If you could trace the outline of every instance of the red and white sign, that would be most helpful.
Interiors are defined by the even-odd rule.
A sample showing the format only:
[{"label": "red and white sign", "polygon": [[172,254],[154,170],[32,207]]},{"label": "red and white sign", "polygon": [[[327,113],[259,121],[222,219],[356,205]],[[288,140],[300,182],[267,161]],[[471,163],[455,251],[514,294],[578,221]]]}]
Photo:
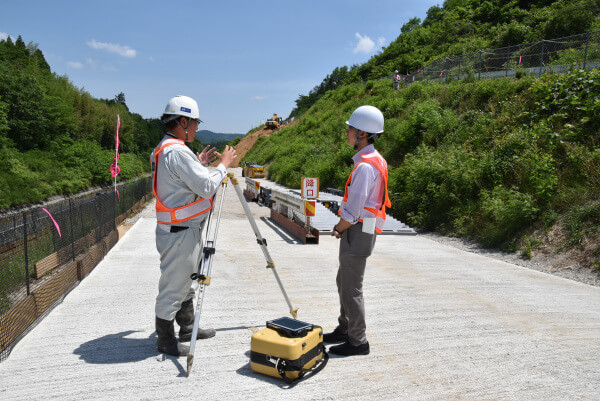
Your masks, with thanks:
[{"label": "red and white sign", "polygon": [[304,202],[305,204],[305,216],[310,217],[315,216],[316,212],[316,201],[311,201],[309,200]]},{"label": "red and white sign", "polygon": [[319,178],[312,178],[304,177],[303,179],[302,177],[301,194],[302,198],[307,199],[314,199],[318,198],[319,194]]}]

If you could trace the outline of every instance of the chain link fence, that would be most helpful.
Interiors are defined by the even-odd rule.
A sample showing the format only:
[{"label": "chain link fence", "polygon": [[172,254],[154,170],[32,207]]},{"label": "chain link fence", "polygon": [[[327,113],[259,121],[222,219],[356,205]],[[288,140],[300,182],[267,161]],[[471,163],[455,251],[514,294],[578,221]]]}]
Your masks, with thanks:
[{"label": "chain link fence", "polygon": [[145,177],[132,182],[118,184],[118,193],[111,189],[86,194],[18,212],[0,216],[0,361],[5,360],[16,342],[36,320],[40,318],[78,282],[86,277],[118,240],[116,228],[129,214],[140,209],[152,195],[152,177]]},{"label": "chain link fence", "polygon": [[[447,58],[433,62],[411,74],[401,75],[403,81],[408,84],[418,81],[448,79],[482,79],[512,77],[522,74],[539,76],[547,72],[561,72],[576,68],[581,69],[600,68],[600,31],[593,31],[582,34],[550,40],[479,51]],[[393,76],[386,76],[388,80]]]}]

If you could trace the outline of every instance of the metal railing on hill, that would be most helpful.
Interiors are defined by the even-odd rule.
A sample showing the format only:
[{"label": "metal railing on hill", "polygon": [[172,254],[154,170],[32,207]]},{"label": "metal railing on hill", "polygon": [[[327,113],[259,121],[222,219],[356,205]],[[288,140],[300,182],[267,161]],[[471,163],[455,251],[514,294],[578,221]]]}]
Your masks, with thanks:
[{"label": "metal railing on hill", "polygon": [[[587,33],[560,38],[493,49],[483,50],[476,52],[449,57],[435,61],[407,75],[401,75],[403,81],[408,84],[418,81],[448,79],[480,79],[514,77],[520,72],[525,74],[539,76],[547,72],[563,72],[574,68],[585,69],[600,68],[600,31],[592,31]],[[393,76],[386,76],[388,80]]]},{"label": "metal railing on hill", "polygon": [[36,320],[42,316],[78,282],[86,277],[118,240],[117,226],[133,211],[141,208],[152,192],[152,182],[149,176],[132,182],[118,184],[118,194],[112,188],[67,199],[15,213],[10,213],[0,217],[0,361],[5,359],[16,342]]}]

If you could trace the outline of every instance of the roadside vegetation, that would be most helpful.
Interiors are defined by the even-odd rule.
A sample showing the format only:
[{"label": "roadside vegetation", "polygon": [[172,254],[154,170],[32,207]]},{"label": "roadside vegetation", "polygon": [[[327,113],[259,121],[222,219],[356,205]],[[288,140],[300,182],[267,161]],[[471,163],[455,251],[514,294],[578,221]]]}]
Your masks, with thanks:
[{"label": "roadside vegetation", "polygon": [[[396,69],[402,74],[412,73],[429,63],[449,57],[491,48],[497,48],[570,36],[600,29],[600,2],[596,0],[445,0],[442,5],[429,8],[426,18],[422,21],[418,18],[412,18],[402,26],[398,37],[363,64],[359,65],[337,67],[306,95],[301,94],[296,101],[296,106],[289,117],[300,116],[328,91],[352,83],[358,83],[393,75]],[[565,52],[563,62],[569,63],[569,52]]]},{"label": "roadside vegetation", "polygon": [[[367,104],[379,107],[386,117],[385,132],[376,146],[388,160],[390,170],[391,214],[417,229],[472,239],[484,246],[519,252],[528,259],[536,252],[569,254],[584,266],[600,269],[600,119],[600,73],[596,70],[584,72],[575,70],[559,75],[550,74],[537,79],[518,71],[517,79],[420,82],[393,92],[390,80],[376,81],[397,71],[413,73],[428,63],[457,55],[492,48],[546,40],[600,30],[600,2],[593,0],[446,0],[443,5],[431,7],[423,21],[415,17],[403,25],[398,37],[362,65],[337,67],[306,95],[300,95],[289,117],[299,117],[295,125],[267,138],[261,138],[245,159],[269,165],[269,177],[287,186],[298,187],[302,176],[320,177],[321,187],[342,188],[351,169],[353,150],[345,144],[345,122],[356,107]],[[554,61],[568,64],[582,57],[567,49]],[[587,49],[587,56],[597,60],[597,44]]]},{"label": "roadside vegetation", "polygon": [[[114,99],[96,99],[84,90],[76,88],[66,77],[53,74],[42,53],[34,43],[27,44],[19,37],[14,43],[10,38],[0,41],[0,210],[23,204],[37,202],[58,194],[71,194],[91,187],[110,183],[112,179],[109,169],[114,157],[115,136],[118,114],[121,120],[120,139],[120,168],[119,181],[130,179],[149,171],[149,155],[164,133],[162,123],[157,119],[144,119],[140,115],[129,112],[123,92],[116,95]],[[194,149],[200,149],[202,144],[196,143]]]},{"label": "roadside vegetation", "polygon": [[277,134],[259,140],[245,158],[269,165],[269,177],[289,187],[298,187],[302,176],[320,177],[321,188],[342,188],[352,168],[353,149],[346,145],[345,122],[356,107],[367,103],[380,108],[386,117],[385,132],[375,145],[389,162],[392,215],[421,230],[435,230],[446,234],[474,239],[485,246],[522,251],[524,256],[530,256],[533,249],[543,244],[547,233],[558,229],[563,237],[560,245],[564,249],[585,248],[585,265],[599,268],[600,248],[598,233],[600,225],[600,119],[600,71],[592,70],[544,76],[538,79],[523,76],[519,79],[488,80],[469,82],[419,82],[397,91],[392,90],[389,80],[348,85],[328,92],[291,127],[283,129]]}]

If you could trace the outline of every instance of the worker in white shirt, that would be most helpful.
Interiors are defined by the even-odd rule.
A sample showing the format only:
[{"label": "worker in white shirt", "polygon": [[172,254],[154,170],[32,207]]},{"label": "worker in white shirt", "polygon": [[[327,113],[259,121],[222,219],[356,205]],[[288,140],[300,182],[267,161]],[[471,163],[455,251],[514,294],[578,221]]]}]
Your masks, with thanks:
[{"label": "worker in white shirt", "polygon": [[[152,154],[154,164],[153,187],[156,203],[157,226],[156,231],[156,246],[159,253],[161,274],[155,308],[156,319],[157,345],[159,352],[176,356],[186,355],[189,351],[189,347],[180,343],[191,340],[194,318],[193,300],[198,283],[189,277],[197,271],[201,256],[201,233],[203,225],[212,207],[213,197],[227,173],[227,169],[236,157],[235,149],[227,145],[222,154],[206,147],[201,153],[194,154],[184,143],[194,141],[200,122],[198,106],[195,100],[186,96],[176,96],[169,101],[161,118],[166,128],[167,132]],[[197,339],[212,337],[216,333],[214,329],[198,329]],[[220,159],[220,163],[216,169],[209,171],[206,167],[215,156]],[[179,325],[179,340],[175,337],[174,321]]]},{"label": "worker in white shirt", "polygon": [[332,235],[340,239],[339,266],[336,280],[341,307],[337,326],[334,331],[324,335],[324,341],[328,343],[343,343],[330,348],[329,352],[344,356],[369,354],[370,348],[366,336],[365,312],[362,287],[367,258],[370,256],[375,245],[376,235],[382,231],[386,217],[385,209],[392,206],[388,195],[388,173],[386,161],[374,147],[373,143],[383,133],[384,117],[380,110],[375,107],[367,105],[355,109],[346,125],[347,143],[355,149],[356,153],[353,157],[354,167],[346,183],[344,197],[339,210],[340,219],[333,229]]},{"label": "worker in white shirt", "polygon": [[398,90],[399,88],[399,83],[401,78],[399,74],[398,70],[396,70],[393,77],[393,88],[394,90]]}]

